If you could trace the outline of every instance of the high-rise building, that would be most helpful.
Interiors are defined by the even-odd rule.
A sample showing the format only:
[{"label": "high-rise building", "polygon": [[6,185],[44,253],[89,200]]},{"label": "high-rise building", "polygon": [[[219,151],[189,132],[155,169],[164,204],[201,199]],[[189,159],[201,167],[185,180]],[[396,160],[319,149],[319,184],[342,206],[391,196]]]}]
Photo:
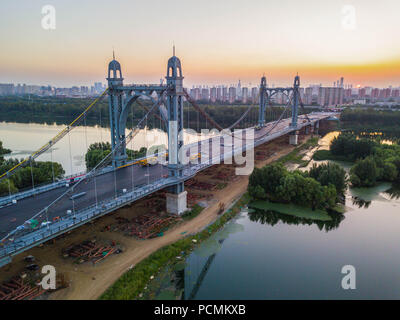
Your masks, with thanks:
[{"label": "high-rise building", "polygon": [[242,103],[247,103],[248,97],[248,89],[247,87],[243,87],[242,89],[242,93],[241,98]]},{"label": "high-rise building", "polygon": [[193,87],[190,91],[190,95],[193,100],[196,100],[194,101],[200,100],[200,88],[196,87],[197,88]]},{"label": "high-rise building", "polygon": [[232,86],[232,87],[229,88],[229,103],[231,103],[231,104],[235,102],[236,100],[237,93],[236,92],[236,88]]},{"label": "high-rise building", "polygon": [[242,92],[241,83],[240,79],[239,78],[238,84],[236,90],[236,97],[234,97],[238,100],[240,100]]},{"label": "high-rise building", "polygon": [[217,99],[217,89],[216,87],[212,87],[210,90],[210,101],[213,103],[215,103]]},{"label": "high-rise building", "polygon": [[223,102],[227,102],[229,101],[228,88],[224,86],[222,89]]},{"label": "high-rise building", "polygon": [[0,95],[14,95],[15,91],[15,89],[14,84],[0,84]]},{"label": "high-rise building", "polygon": [[223,101],[222,88],[221,86],[218,86],[216,92],[217,90],[216,97],[217,101]]},{"label": "high-rise building", "polygon": [[95,82],[94,85],[95,92],[98,94],[101,94],[104,90],[103,91],[103,86],[101,82]]},{"label": "high-rise building", "polygon": [[252,103],[255,104],[259,102],[259,88],[255,87],[254,86],[251,90],[251,93]]},{"label": "high-rise building", "polygon": [[201,100],[205,101],[209,101],[210,96],[209,93],[209,88],[203,87],[203,89],[201,91]]}]

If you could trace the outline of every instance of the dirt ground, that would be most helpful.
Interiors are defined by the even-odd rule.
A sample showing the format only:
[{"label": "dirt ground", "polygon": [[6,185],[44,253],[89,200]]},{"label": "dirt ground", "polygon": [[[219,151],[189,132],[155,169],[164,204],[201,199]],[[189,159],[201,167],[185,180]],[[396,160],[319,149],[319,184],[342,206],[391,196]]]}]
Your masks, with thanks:
[{"label": "dirt ground", "polygon": [[[0,283],[22,272],[27,264],[23,258],[32,254],[36,259],[36,263],[40,266],[47,264],[55,266],[58,274],[62,274],[69,284],[67,288],[57,290],[49,295],[48,299],[63,299],[67,300],[82,299],[96,299],[125,272],[152,253],[163,246],[170,244],[187,235],[197,233],[216,219],[218,215],[219,203],[223,202],[226,208],[246,191],[248,182],[248,176],[239,176],[228,182],[226,187],[221,189],[194,191],[209,198],[203,201],[208,205],[198,216],[188,221],[179,223],[171,228],[162,236],[147,240],[136,240],[117,231],[104,230],[108,226],[115,224],[116,216],[131,218],[142,213],[149,212],[149,208],[144,206],[144,200],[139,201],[129,207],[125,207],[95,221],[87,224],[73,231],[54,241],[50,241],[40,246],[27,251],[13,258],[13,262],[0,270]],[[101,241],[114,241],[123,249],[123,253],[111,255],[98,264],[94,265],[89,262],[77,265],[72,258],[64,258],[61,253],[63,248],[76,243],[94,239]],[[260,167],[272,162],[292,151],[295,147],[288,145],[288,137],[285,136],[256,148],[256,152],[261,151],[264,155],[262,160],[258,155],[255,165]],[[200,181],[205,181],[215,183],[221,182],[203,172],[195,177]],[[306,141],[310,136],[302,136],[301,142]],[[213,166],[213,171],[221,167],[227,165]]]}]

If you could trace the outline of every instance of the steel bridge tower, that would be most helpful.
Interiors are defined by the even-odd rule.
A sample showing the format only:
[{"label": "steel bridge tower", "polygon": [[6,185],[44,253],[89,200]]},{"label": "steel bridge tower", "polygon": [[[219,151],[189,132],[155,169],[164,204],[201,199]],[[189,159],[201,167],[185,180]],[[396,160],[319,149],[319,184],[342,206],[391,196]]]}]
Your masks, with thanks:
[{"label": "steel bridge tower", "polygon": [[[109,112],[111,136],[111,144],[112,150],[116,150],[116,152],[112,158],[114,168],[124,164],[125,164],[127,159],[125,137],[125,123],[121,125],[120,120],[123,109],[123,91],[116,88],[122,86],[123,86],[123,80],[120,62],[115,60],[115,56],[113,53],[113,60],[109,63],[108,70],[108,78],[107,76],[109,92],[108,90],[109,100]],[[120,148],[116,148],[119,144]]]},{"label": "steel bridge tower", "polygon": [[260,99],[259,118],[259,126],[262,127],[265,125],[265,115],[267,99],[266,92],[266,78],[264,75],[261,79],[260,90],[259,99]]},{"label": "steel bridge tower", "polygon": [[293,95],[292,114],[292,118],[291,127],[296,128],[297,128],[298,114],[298,108],[300,100],[300,94],[299,90],[300,86],[300,78],[297,74],[294,81],[293,91]]},{"label": "steel bridge tower", "polygon": [[[167,108],[166,113],[168,140],[168,158],[169,156],[168,169],[169,177],[174,178],[178,183],[168,188],[171,192],[167,194],[167,212],[180,214],[187,210],[187,192],[184,191],[183,172],[183,165],[180,160],[179,153],[183,145],[182,135],[183,131],[183,102],[184,96],[182,68],[179,58],[175,56],[175,48],[172,56],[168,61],[166,79],[168,84],[152,85],[143,84],[123,85],[123,80],[120,63],[116,61],[114,56],[108,67],[108,86],[111,139],[113,153],[112,160],[114,168],[124,165],[127,161],[125,132],[127,119],[129,108],[139,97],[144,96],[151,100],[161,108],[165,96]],[[156,94],[157,99],[153,98]]]},{"label": "steel bridge tower", "polygon": [[170,193],[167,194],[167,211],[180,214],[187,210],[187,193],[184,189],[184,183],[181,179],[183,175],[183,166],[179,153],[183,146],[183,103],[184,95],[183,80],[184,78],[182,72],[181,62],[179,58],[175,56],[175,46],[173,50],[173,55],[168,61],[166,78],[168,87],[166,99],[168,119],[168,168],[169,176],[181,180],[178,184],[170,187]]}]

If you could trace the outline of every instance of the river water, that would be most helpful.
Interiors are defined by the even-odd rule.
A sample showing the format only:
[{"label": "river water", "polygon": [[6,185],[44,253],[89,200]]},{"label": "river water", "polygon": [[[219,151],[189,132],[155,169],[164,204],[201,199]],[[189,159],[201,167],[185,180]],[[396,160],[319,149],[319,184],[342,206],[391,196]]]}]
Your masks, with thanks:
[{"label": "river water", "polygon": [[[84,156],[89,145],[95,142],[110,142],[111,136],[109,129],[96,126],[78,126],[61,140],[52,148],[38,158],[37,161],[53,161],[61,163],[67,175],[74,174],[82,172],[86,169]],[[65,125],[54,125],[30,123],[14,123],[0,122],[0,140],[5,148],[11,149],[12,153],[4,157],[7,158],[23,158],[27,157],[45,144],[65,128]],[[149,147],[157,145],[168,145],[166,132],[156,129],[142,129],[127,146],[127,149],[138,150],[142,147]],[[199,139],[197,135],[191,134],[184,134],[184,144],[197,141]]]},{"label": "river water", "polygon": [[[245,210],[235,220],[228,223],[222,231],[216,234],[191,254],[186,263],[185,272],[185,298],[204,299],[400,299],[400,199],[389,200],[389,195],[383,192],[388,186],[381,186],[370,190],[357,190],[356,194],[364,196],[372,200],[368,208],[362,207],[352,203],[352,192],[348,193],[347,202],[348,210],[337,227],[327,232],[325,226],[322,230],[317,222],[303,220],[277,215],[270,219],[255,218]],[[344,265],[353,265],[356,271],[356,290],[344,290],[341,285],[344,275],[341,271]],[[210,258],[212,261],[199,284],[198,280],[202,271]]]}]

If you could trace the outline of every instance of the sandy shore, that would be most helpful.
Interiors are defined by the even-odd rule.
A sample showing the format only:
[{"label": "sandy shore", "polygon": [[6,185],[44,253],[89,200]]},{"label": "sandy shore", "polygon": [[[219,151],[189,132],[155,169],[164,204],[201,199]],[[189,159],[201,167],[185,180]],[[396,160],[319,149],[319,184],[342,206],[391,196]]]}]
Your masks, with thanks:
[{"label": "sandy shore", "polygon": [[[248,176],[239,176],[224,189],[215,191],[204,191],[212,195],[212,199],[208,201],[208,206],[194,219],[178,224],[166,232],[163,236],[147,240],[138,240],[125,236],[121,232],[104,231],[105,227],[115,223],[115,217],[118,216],[131,218],[144,212],[146,209],[139,203],[121,209],[94,222],[85,225],[67,235],[63,239],[56,241],[51,241],[40,247],[34,248],[14,258],[12,263],[0,270],[0,283],[12,276],[21,272],[26,264],[22,258],[28,255],[32,255],[36,258],[39,265],[49,264],[55,266],[58,273],[62,273],[69,283],[69,287],[49,294],[49,299],[96,299],[125,272],[146,257],[163,246],[170,244],[187,235],[196,233],[216,219],[220,201],[227,207],[247,190]],[[61,250],[71,244],[92,239],[99,241],[116,241],[123,249],[123,254],[113,255],[96,265],[90,263],[74,264],[71,259],[62,258]],[[260,167],[272,162],[295,149],[287,143],[288,137],[281,138],[257,148],[256,151],[261,150],[269,154],[265,158],[257,160],[255,166]],[[200,174],[199,179],[208,179]],[[306,139],[310,137],[302,137]]]}]

